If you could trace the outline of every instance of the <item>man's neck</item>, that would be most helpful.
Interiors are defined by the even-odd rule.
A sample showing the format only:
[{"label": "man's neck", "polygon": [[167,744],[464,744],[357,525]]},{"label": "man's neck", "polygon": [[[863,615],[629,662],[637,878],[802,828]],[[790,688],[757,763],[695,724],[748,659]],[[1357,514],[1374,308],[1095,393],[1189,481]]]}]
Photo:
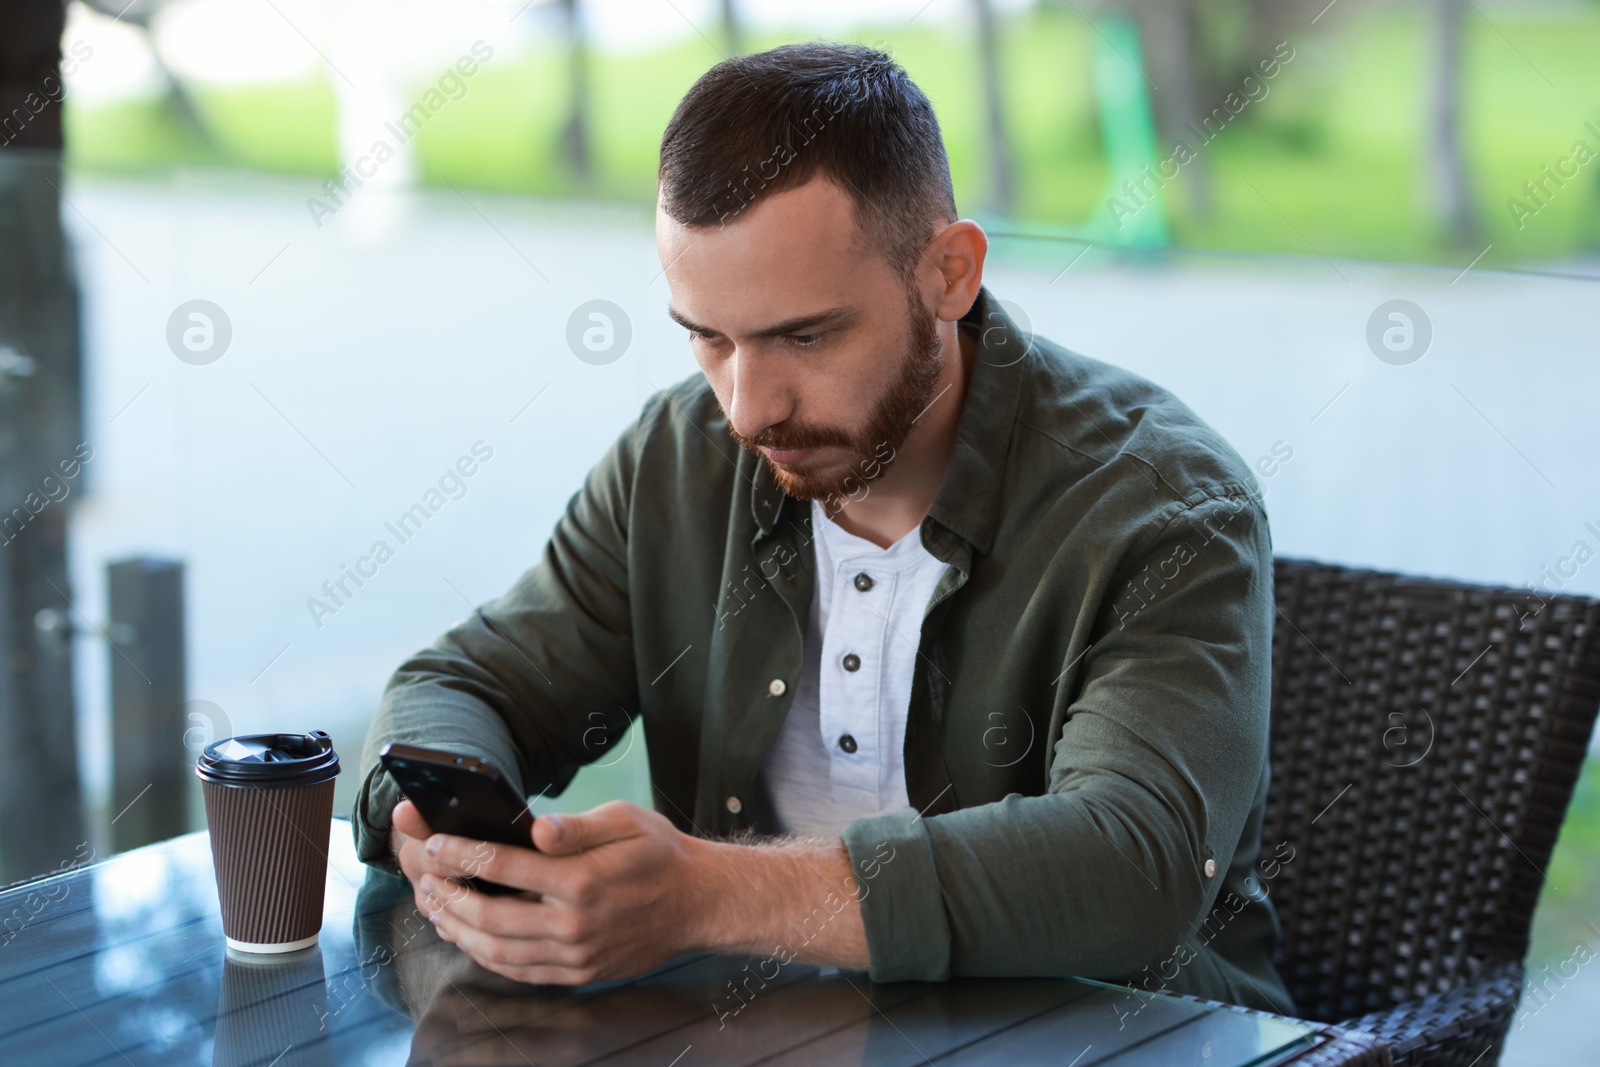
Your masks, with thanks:
[{"label": "man's neck", "polygon": [[934,389],[934,397],[880,478],[868,483],[865,495],[860,500],[846,501],[840,511],[829,513],[834,522],[847,531],[886,548],[919,525],[933,503],[949,465],[977,349],[977,339],[953,322],[941,323],[946,362]]}]

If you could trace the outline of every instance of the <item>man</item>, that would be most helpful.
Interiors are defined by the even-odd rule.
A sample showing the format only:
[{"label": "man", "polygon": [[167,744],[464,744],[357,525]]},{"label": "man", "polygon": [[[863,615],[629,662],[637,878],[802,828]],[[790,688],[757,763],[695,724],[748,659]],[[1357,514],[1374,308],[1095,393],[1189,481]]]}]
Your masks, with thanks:
[{"label": "man", "polygon": [[[369,734],[354,822],[363,860],[403,870],[439,933],[491,970],[528,982],[579,983],[634,975],[688,950],[708,949],[863,968],[879,981],[971,975],[1075,975],[1131,981],[1287,1012],[1293,1006],[1271,962],[1279,927],[1260,880],[1273,604],[1269,529],[1250,476],[1232,449],[1175,398],[1145,380],[1025,334],[981,285],[987,238],[956,214],[939,128],[926,97],[885,54],[854,46],[802,45],[726,61],[705,74],[681,102],[662,139],[657,235],[672,303],[704,374],[655,395],[574,496],[539,562],[508,591],[403,665],[390,683]],[[399,740],[491,758],[530,793],[558,791],[638,718],[647,737],[656,812],[620,802],[536,822],[530,850],[434,835],[374,763],[379,744]],[[460,885],[471,873],[527,892],[488,897]]]}]

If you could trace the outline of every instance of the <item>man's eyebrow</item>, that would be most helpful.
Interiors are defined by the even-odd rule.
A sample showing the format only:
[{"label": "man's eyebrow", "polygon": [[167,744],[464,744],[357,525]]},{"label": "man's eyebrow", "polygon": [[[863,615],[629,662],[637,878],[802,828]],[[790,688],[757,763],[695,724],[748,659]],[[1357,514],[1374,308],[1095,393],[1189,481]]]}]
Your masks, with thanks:
[{"label": "man's eyebrow", "polygon": [[[855,317],[856,309],[846,305],[839,305],[816,312],[794,317],[771,325],[754,332],[753,337],[767,338],[811,332],[821,327],[841,324]],[[673,308],[669,306],[666,313],[677,323],[690,331],[711,335],[718,335],[720,331],[696,323]]]}]

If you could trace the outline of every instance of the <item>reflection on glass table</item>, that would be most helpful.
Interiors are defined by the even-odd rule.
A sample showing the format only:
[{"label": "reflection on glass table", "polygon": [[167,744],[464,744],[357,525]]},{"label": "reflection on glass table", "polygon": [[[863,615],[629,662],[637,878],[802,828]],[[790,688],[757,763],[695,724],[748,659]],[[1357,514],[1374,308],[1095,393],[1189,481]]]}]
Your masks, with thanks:
[{"label": "reflection on glass table", "polygon": [[1328,1057],[1334,1037],[1314,1024],[1102,983],[1072,979],[963,979],[945,983],[872,984],[864,974],[802,964],[700,955],[680,958],[638,979],[573,988],[523,985],[486,971],[433,933],[403,880],[364,868],[354,857],[348,823],[333,825],[324,927],[317,946],[269,961],[225,949],[207,835],[192,834],[0,892],[5,944],[0,954],[0,1056],[6,1063],[174,1065],[515,1064],[825,1064],[1003,1064],[1055,1061],[1076,1067],[1190,1063],[1221,1067],[1288,1063],[1316,1051],[1319,1063],[1362,1062]]}]

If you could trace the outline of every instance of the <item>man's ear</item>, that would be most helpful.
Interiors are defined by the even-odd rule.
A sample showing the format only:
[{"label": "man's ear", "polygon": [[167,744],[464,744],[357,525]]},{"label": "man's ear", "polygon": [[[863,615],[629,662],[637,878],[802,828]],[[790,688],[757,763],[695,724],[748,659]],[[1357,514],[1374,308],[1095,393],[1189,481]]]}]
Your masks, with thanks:
[{"label": "man's ear", "polygon": [[923,264],[931,264],[930,281],[935,286],[933,307],[938,319],[945,321],[956,321],[966,314],[977,298],[982,282],[983,269],[988,246],[987,236],[980,226],[972,220],[960,220],[946,225],[933,236],[925,252]]}]

